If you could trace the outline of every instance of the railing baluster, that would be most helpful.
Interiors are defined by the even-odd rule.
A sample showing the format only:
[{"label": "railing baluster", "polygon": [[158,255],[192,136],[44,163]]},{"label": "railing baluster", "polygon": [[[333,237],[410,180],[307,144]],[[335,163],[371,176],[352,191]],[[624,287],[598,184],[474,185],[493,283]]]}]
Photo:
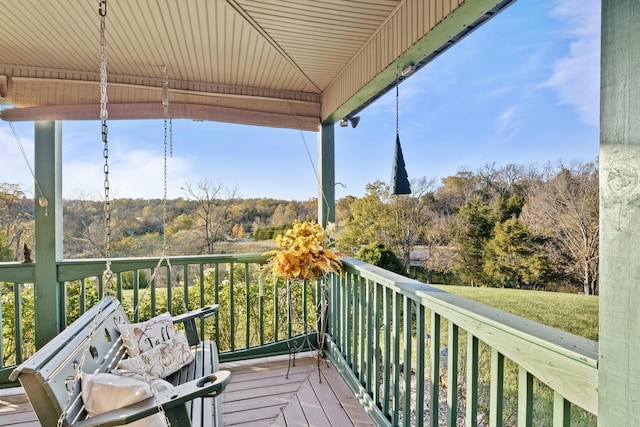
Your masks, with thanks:
[{"label": "railing baluster", "polygon": [[264,277],[261,270],[259,273],[259,282],[258,309],[259,323],[258,321],[259,329],[259,345],[263,345],[265,343],[264,328],[265,324],[264,313],[264,298],[265,300],[264,291]]},{"label": "railing baluster", "polygon": [[466,391],[466,399],[465,406],[466,408],[465,427],[476,427],[477,423],[478,393],[478,368],[479,342],[478,338],[467,332],[467,363],[466,382],[467,386]]},{"label": "railing baluster", "polygon": [[[188,292],[190,285],[190,267],[188,263],[183,266],[183,277],[182,296],[184,303],[182,309],[186,309],[189,310],[189,296]],[[204,305],[201,301],[201,306],[205,306]]]},{"label": "railing baluster", "polygon": [[532,427],[533,419],[533,376],[521,366],[519,366],[518,375],[518,425],[525,427]]},{"label": "railing baluster", "polygon": [[386,417],[389,413],[390,407],[391,377],[390,367],[391,355],[391,292],[392,292],[390,288],[384,287],[384,294],[383,308],[384,314],[384,345],[383,364],[384,368],[383,379],[383,413]]},{"label": "railing baluster", "polygon": [[279,281],[275,280],[273,283],[274,307],[273,305],[274,317],[274,341],[278,341],[279,339],[280,312],[279,307],[279,294],[278,285]]},{"label": "railing baluster", "polygon": [[245,313],[245,348],[250,348],[250,326],[251,316],[250,318],[251,310],[251,302],[250,282],[249,267],[248,263],[244,263],[245,289]]},{"label": "railing baluster", "polygon": [[228,266],[229,270],[228,290],[229,294],[230,323],[231,340],[230,338],[231,351],[234,351],[236,347],[235,342],[235,326],[236,322],[235,315],[235,307],[234,292],[235,284],[234,267],[234,263],[230,262]]},{"label": "railing baluster", "polygon": [[86,310],[86,279],[82,279],[79,284],[80,287],[79,292],[79,304],[80,312],[81,314],[85,312]]},{"label": "railing baluster", "polygon": [[[14,323],[14,337],[15,343],[22,343],[23,330],[22,319],[22,283],[13,283],[14,301],[14,312],[15,316]],[[23,359],[23,350],[22,345],[16,345],[15,355],[16,353],[16,363],[21,363]],[[0,351],[0,362],[2,362],[2,355]],[[1,317],[0,315],[0,327],[2,326]],[[0,333],[0,340],[2,340],[2,336]],[[0,296],[1,298],[1,291]]]},{"label": "railing baluster", "polygon": [[447,365],[447,427],[457,427],[457,409],[458,397],[457,393],[458,367],[459,343],[459,329],[457,325],[450,321],[448,324],[448,342]]},{"label": "railing baluster", "polygon": [[400,359],[401,353],[400,348],[402,324],[401,320],[402,294],[394,291],[393,294],[393,309],[392,332],[393,362],[393,392],[392,396],[393,400],[393,412],[392,417],[394,426],[399,424],[400,397]]},{"label": "railing baluster", "polygon": [[[68,315],[67,317],[68,309],[67,311],[68,305],[68,297],[67,293],[68,283],[66,282],[61,283],[59,288],[62,296],[59,300],[59,313],[60,327],[63,329],[68,326]],[[35,294],[35,283],[34,285],[34,296]]]},{"label": "railing baluster", "polygon": [[[134,309],[140,305],[139,304],[139,281],[134,281],[133,286],[133,304],[134,310],[133,321],[135,323],[139,321],[139,311]],[[153,292],[154,288],[153,285],[155,282],[155,278],[147,283],[148,289],[149,292]],[[100,275],[99,282],[102,283],[102,278]],[[151,270],[150,273],[153,274],[154,270]],[[103,285],[100,285],[101,290]],[[102,290],[99,294],[102,295]],[[119,287],[120,290],[123,287]],[[99,297],[102,298],[102,296]]]},{"label": "railing baluster", "polygon": [[[156,284],[158,280],[158,279],[157,275],[151,283],[150,296],[150,316],[152,317],[156,315]],[[138,307],[137,303],[134,307]]]},{"label": "railing baluster", "polygon": [[167,265],[166,270],[166,283],[165,285],[166,289],[167,309],[173,316],[173,308],[171,303],[173,295],[173,272],[171,268]]},{"label": "railing baluster", "polygon": [[[220,263],[214,263],[214,287],[215,303],[220,304],[220,295],[219,282],[220,278],[219,273]],[[217,326],[215,330],[215,338],[217,342],[220,342],[220,330],[219,326]],[[218,311],[215,316],[216,322],[216,326],[219,325],[218,321],[220,314]],[[202,291],[204,294],[204,287]]]},{"label": "railing baluster", "polygon": [[440,366],[440,340],[441,332],[440,327],[441,319],[439,314],[432,310],[431,313],[431,363],[430,386],[430,409],[429,407],[430,423],[430,427],[438,427],[439,423],[439,388]]},{"label": "railing baluster", "polygon": [[554,392],[553,422],[553,427],[569,427],[571,423],[570,421],[571,415],[571,406],[570,402],[565,399],[560,393]]},{"label": "railing baluster", "polygon": [[[104,275],[100,274],[97,279],[98,285],[97,284],[98,290],[98,298],[101,299],[104,297],[104,285],[103,276]],[[66,301],[66,294],[65,292],[65,298],[64,298]]]},{"label": "railing baluster", "polygon": [[353,338],[352,339],[352,366],[354,371],[359,378],[362,379],[361,370],[361,359],[359,359],[360,341],[360,297],[360,277],[358,276],[354,278],[352,283],[353,289],[353,298],[351,304],[352,315],[351,320]]},{"label": "railing baluster", "polygon": [[365,281],[361,276],[358,281],[359,285],[359,317],[361,320],[359,326],[359,351],[360,349],[359,358],[359,371],[361,384],[366,384],[367,378],[366,370],[368,365],[365,358],[365,350],[371,346],[367,341],[367,335],[365,332],[365,326],[367,322],[366,313],[366,305],[365,303],[367,294]]},{"label": "railing baluster", "polygon": [[[407,425],[410,419],[412,409],[411,405],[412,389],[411,385],[412,381],[412,343],[413,339],[412,334],[413,329],[412,325],[413,317],[413,301],[409,298],[405,296],[403,298],[403,314],[404,326],[403,330],[404,350],[404,361],[403,368],[404,388],[403,411],[403,424]],[[417,383],[415,387],[419,387]]]},{"label": "railing baluster", "polygon": [[341,326],[342,334],[343,350],[346,360],[350,362],[351,361],[350,354],[351,350],[350,345],[350,341],[351,335],[349,330],[350,322],[350,312],[351,290],[350,283],[351,285],[352,275],[350,274],[345,277],[345,280],[343,286],[342,303]]},{"label": "railing baluster", "polygon": [[344,275],[342,276],[330,275],[333,286],[329,286],[330,303],[328,308],[329,312],[329,326],[330,334],[341,352],[343,349],[341,322],[342,304],[342,291],[344,284]]},{"label": "railing baluster", "polygon": [[364,302],[366,307],[366,314],[365,319],[366,323],[365,350],[365,365],[366,369],[364,381],[365,383],[365,388],[368,394],[372,395],[373,389],[372,381],[374,377],[373,364],[373,356],[376,347],[375,342],[374,306],[375,302],[371,281],[367,280],[365,282],[365,289],[366,301]]},{"label": "railing baluster", "polygon": [[424,424],[424,403],[425,395],[424,391],[425,377],[426,351],[425,350],[425,337],[426,331],[425,327],[426,317],[426,310],[423,304],[417,304],[416,315],[416,358],[417,362],[416,367],[416,421],[416,427],[422,427]]},{"label": "railing baluster", "polygon": [[490,396],[490,427],[502,427],[503,423],[502,415],[503,409],[503,398],[504,376],[504,356],[495,349],[491,348],[491,373]]},{"label": "railing baluster", "polygon": [[369,308],[373,310],[373,344],[372,348],[373,352],[373,366],[372,372],[373,378],[372,382],[373,392],[373,401],[378,405],[381,401],[381,387],[382,383],[380,373],[380,368],[382,365],[381,355],[382,357],[381,336],[381,320],[383,313],[381,310],[383,306],[383,302],[381,293],[382,285],[381,285],[373,281],[373,307]]}]

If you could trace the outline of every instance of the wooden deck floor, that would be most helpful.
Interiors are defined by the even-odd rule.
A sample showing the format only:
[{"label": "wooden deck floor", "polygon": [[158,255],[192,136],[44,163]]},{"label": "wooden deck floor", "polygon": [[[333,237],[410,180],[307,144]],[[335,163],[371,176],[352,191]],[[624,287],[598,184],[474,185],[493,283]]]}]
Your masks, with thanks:
[{"label": "wooden deck floor", "polygon": [[[232,371],[232,381],[223,394],[223,406],[225,426],[285,426],[289,427],[310,426],[362,427],[375,425],[371,420],[330,362],[322,361],[320,367],[323,382],[319,382],[316,359],[310,354],[298,355],[296,366],[291,367],[288,380],[286,376],[288,361],[287,356],[221,364],[221,368]],[[39,424],[25,395],[18,389],[0,390],[0,426],[37,427]]]}]

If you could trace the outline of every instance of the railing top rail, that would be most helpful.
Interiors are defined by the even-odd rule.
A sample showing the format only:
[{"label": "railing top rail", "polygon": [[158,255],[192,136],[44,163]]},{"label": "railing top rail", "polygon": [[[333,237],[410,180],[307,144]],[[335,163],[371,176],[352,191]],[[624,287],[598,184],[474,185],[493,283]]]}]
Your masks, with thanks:
[{"label": "railing top rail", "polygon": [[35,279],[35,264],[31,263],[9,262],[2,262],[0,265],[0,273],[1,281],[23,283],[33,283]]},{"label": "railing top rail", "polygon": [[[92,259],[69,259],[58,262],[58,281],[69,281],[102,274],[104,270],[105,260],[98,258]],[[226,254],[204,255],[176,256],[167,256],[172,265],[194,264],[204,264],[227,263],[233,262],[238,263],[264,263],[268,257],[260,253],[248,253],[244,254]],[[111,270],[116,273],[137,269],[155,268],[162,257],[159,256],[155,257],[117,258],[111,258]]]}]

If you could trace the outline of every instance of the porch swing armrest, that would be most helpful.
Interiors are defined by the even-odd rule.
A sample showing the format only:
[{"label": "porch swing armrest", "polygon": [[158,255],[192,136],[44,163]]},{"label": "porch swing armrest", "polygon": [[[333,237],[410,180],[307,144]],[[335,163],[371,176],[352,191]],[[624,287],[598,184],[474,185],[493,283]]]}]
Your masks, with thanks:
[{"label": "porch swing armrest", "polygon": [[201,338],[198,334],[198,331],[196,323],[197,319],[204,319],[218,312],[219,308],[219,303],[207,306],[172,317],[173,324],[181,323],[184,327],[188,342],[192,346],[200,342]]},{"label": "porch swing armrest", "polygon": [[157,393],[157,403],[155,398],[151,397],[126,407],[103,413],[74,423],[72,427],[108,427],[128,424],[154,414],[158,413],[158,403],[162,406],[167,416],[172,423],[178,420],[178,425],[183,425],[180,421],[189,421],[184,404],[198,397],[216,397],[222,393],[231,380],[231,373],[225,369],[177,386],[172,389]]},{"label": "porch swing armrest", "polygon": [[178,315],[172,317],[173,324],[180,323],[184,323],[197,318],[205,318],[210,316],[216,313],[219,309],[219,304],[213,304],[201,308],[196,310],[189,311],[189,312]]}]

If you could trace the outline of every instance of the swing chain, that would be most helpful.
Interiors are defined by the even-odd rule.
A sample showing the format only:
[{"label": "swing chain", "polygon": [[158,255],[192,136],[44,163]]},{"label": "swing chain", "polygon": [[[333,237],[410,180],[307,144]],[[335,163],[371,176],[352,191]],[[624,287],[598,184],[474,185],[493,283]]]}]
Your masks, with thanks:
[{"label": "swing chain", "polygon": [[[100,30],[100,117],[102,125],[102,134],[104,165],[104,229],[105,238],[104,243],[106,266],[104,277],[108,285],[112,282],[113,274],[110,267],[111,265],[110,255],[111,247],[111,212],[110,193],[109,170],[108,127],[107,122],[108,116],[107,103],[108,105],[107,86],[107,66],[106,43],[106,25],[107,5],[106,0],[99,0]],[[108,292],[109,286],[106,287]]]}]

